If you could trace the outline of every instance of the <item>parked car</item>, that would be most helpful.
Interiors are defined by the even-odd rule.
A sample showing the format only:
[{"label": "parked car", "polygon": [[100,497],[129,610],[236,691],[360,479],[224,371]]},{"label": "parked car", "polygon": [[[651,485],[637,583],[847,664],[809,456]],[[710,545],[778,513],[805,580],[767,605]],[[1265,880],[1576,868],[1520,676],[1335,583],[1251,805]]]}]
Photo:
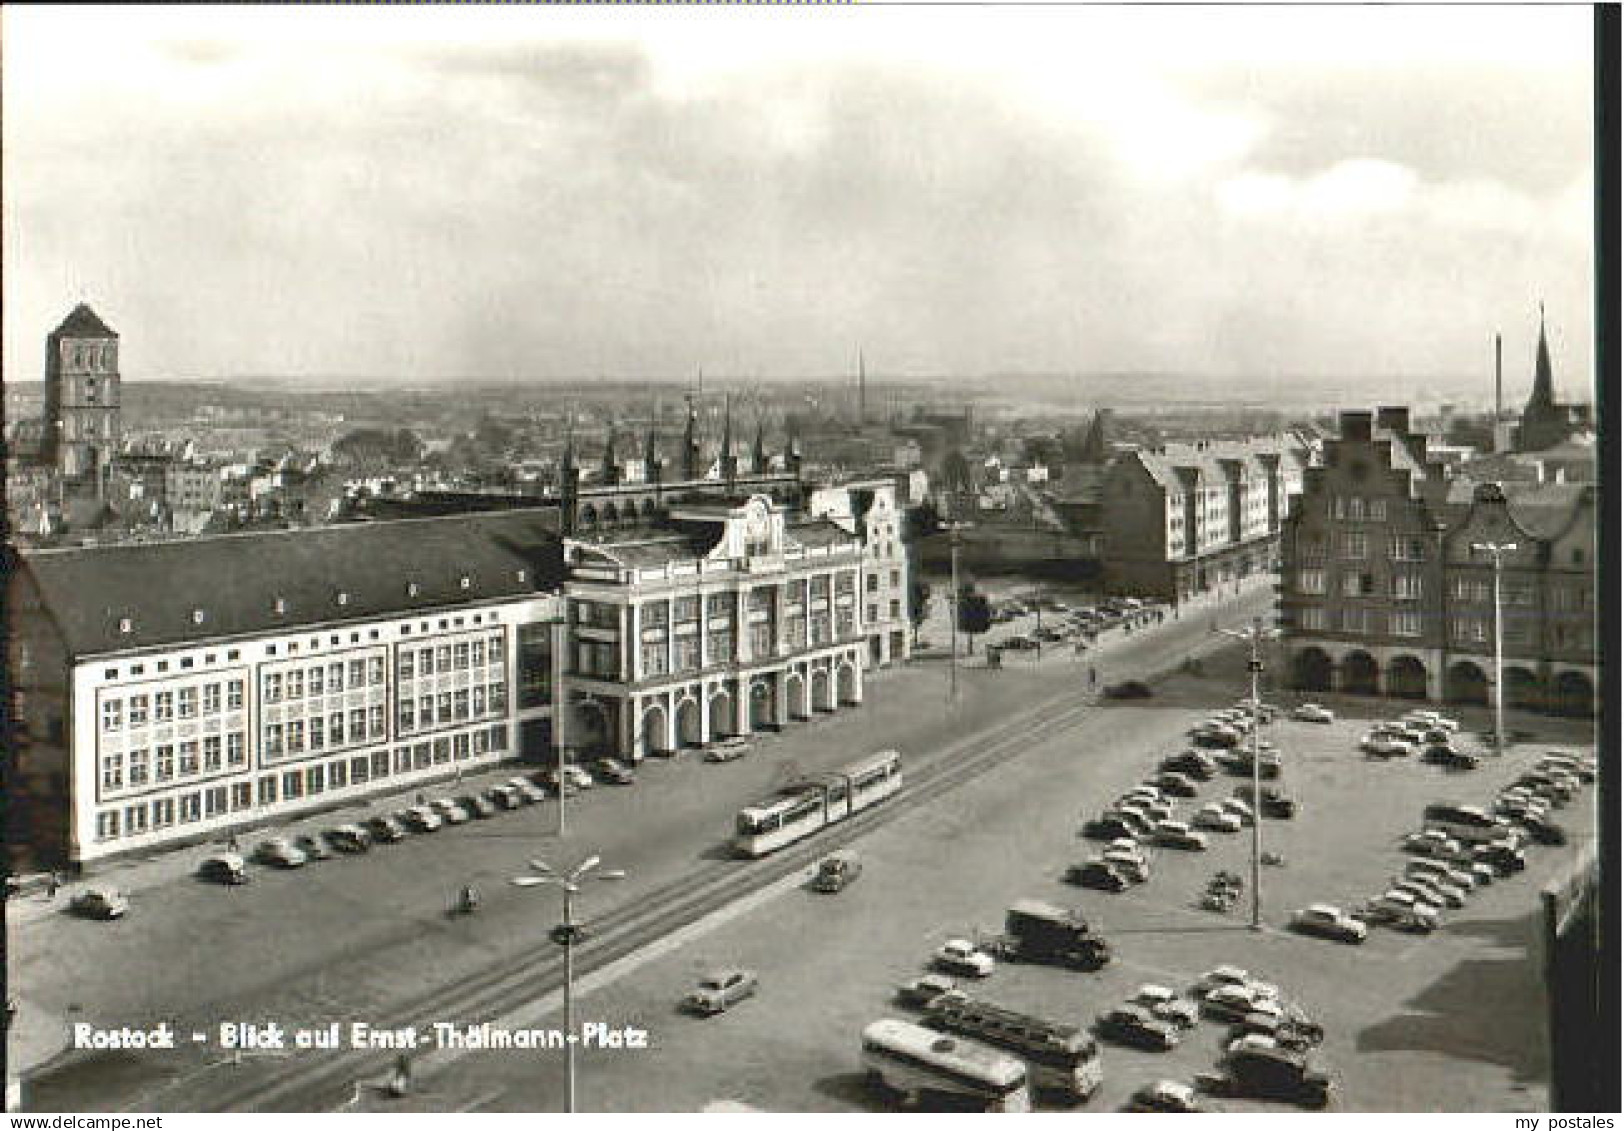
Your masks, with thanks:
[{"label": "parked car", "polygon": [[1200,1010],[1202,1015],[1215,1020],[1234,1023],[1255,1012],[1280,1012],[1276,998],[1261,987],[1248,984],[1219,984],[1211,987],[1202,999]]},{"label": "parked car", "polygon": [[624,763],[614,758],[603,758],[594,763],[594,769],[602,780],[610,784],[629,785],[635,782],[635,775],[632,769]]},{"label": "parked car", "polygon": [[1210,803],[1198,808],[1191,822],[1195,828],[1230,833],[1239,832],[1242,827],[1241,818],[1227,811],[1218,803]]},{"label": "parked car", "polygon": [[957,990],[957,984],[953,979],[941,974],[927,974],[912,979],[902,984],[897,990],[896,999],[899,1004],[916,1008],[923,1008],[942,994]]},{"label": "parked car", "polygon": [[453,799],[470,817],[482,819],[492,817],[496,812],[495,806],[485,798],[476,794],[465,794]]},{"label": "parked car", "polygon": [[1408,756],[1413,753],[1413,748],[1409,740],[1393,735],[1380,735],[1372,734],[1365,737],[1360,744],[1360,748],[1367,756],[1386,759],[1388,758]]},{"label": "parked car", "polygon": [[1243,826],[1249,826],[1255,821],[1255,815],[1251,806],[1244,800],[1237,798],[1228,798],[1215,803],[1225,812],[1233,816]]},{"label": "parked car", "polygon": [[1160,1080],[1140,1088],[1134,1092],[1127,1106],[1127,1110],[1134,1112],[1163,1113],[1201,1113],[1206,1110],[1199,1102],[1195,1091],[1190,1085],[1166,1080]]},{"label": "parked car", "polygon": [[417,805],[404,810],[400,816],[401,823],[412,832],[423,833],[435,831],[442,827],[444,823],[442,816],[428,805]]},{"label": "parked car", "polygon": [[1424,934],[1434,932],[1441,924],[1436,914],[1430,910],[1418,907],[1408,900],[1390,898],[1393,892],[1371,901],[1355,914],[1366,923],[1385,926],[1408,933]]},{"label": "parked car", "polygon": [[1127,1003],[1146,1009],[1155,1017],[1184,1029],[1193,1028],[1199,1019],[1199,1008],[1197,1004],[1183,997],[1167,987],[1153,984],[1143,984],[1139,988]]},{"label": "parked car", "polygon": [[1196,983],[1193,993],[1204,998],[1221,987],[1241,987],[1257,998],[1278,999],[1278,989],[1271,984],[1256,978],[1243,968],[1228,964],[1215,967],[1205,972]]},{"label": "parked car", "polygon": [[1169,756],[1161,760],[1158,767],[1159,771],[1177,773],[1189,779],[1200,781],[1210,780],[1216,773],[1216,764],[1198,751],[1192,750]]},{"label": "parked car", "polygon": [[1114,846],[1107,849],[1101,858],[1126,879],[1135,883],[1145,882],[1149,880],[1151,872],[1148,862],[1136,851],[1131,851]]},{"label": "parked car", "polygon": [[405,839],[408,834],[404,827],[398,822],[388,816],[374,816],[363,822],[363,826],[376,843],[396,843]]},{"label": "parked car", "polygon": [[1298,706],[1291,711],[1291,718],[1298,721],[1326,724],[1333,723],[1335,719],[1334,711],[1315,703],[1305,703]]},{"label": "parked car", "polygon": [[1110,863],[1102,859],[1096,859],[1068,866],[1062,878],[1065,882],[1084,887],[1111,892],[1122,892],[1130,886],[1129,880]]},{"label": "parked car", "polygon": [[564,779],[579,789],[591,789],[595,784],[595,780],[589,772],[580,766],[572,764],[566,764],[563,769]]},{"label": "parked car", "polygon": [[1204,851],[1208,846],[1205,836],[1199,833],[1193,832],[1184,822],[1164,821],[1156,826],[1154,842],[1160,846],[1188,851]]},{"label": "parked car", "polygon": [[1351,944],[1363,943],[1369,933],[1365,925],[1336,907],[1325,904],[1316,904],[1292,913],[1289,926],[1299,933],[1323,937]]},{"label": "parked car", "polygon": [[933,962],[941,969],[951,973],[963,974],[975,977],[985,977],[993,973],[996,963],[991,955],[963,939],[950,939],[939,947],[933,956]]},{"label": "parked car", "polygon": [[1400,845],[1404,851],[1418,855],[1439,859],[1454,859],[1461,856],[1462,850],[1460,842],[1437,830],[1428,830],[1407,835]]},{"label": "parked car", "polygon": [[504,783],[492,787],[486,791],[486,798],[499,809],[511,811],[522,807],[527,803],[513,787]]},{"label": "parked car", "polygon": [[1155,782],[1167,795],[1187,798],[1196,796],[1198,792],[1196,784],[1182,774],[1171,772],[1164,772],[1157,775]]},{"label": "parked car", "polygon": [[309,859],[308,855],[285,837],[276,837],[262,842],[255,848],[253,857],[257,862],[278,868],[289,869],[303,866]]},{"label": "parked car", "polygon": [[1515,818],[1518,825],[1527,831],[1534,843],[1549,846],[1559,846],[1567,843],[1567,835],[1563,827],[1543,817],[1528,815]]},{"label": "parked car", "polygon": [[754,995],[758,988],[758,976],[752,971],[741,968],[728,968],[710,973],[702,977],[695,988],[685,999],[685,1004],[691,1011],[708,1016],[723,1012],[739,1002]]},{"label": "parked car", "polygon": [[748,740],[736,737],[723,739],[707,747],[703,756],[705,761],[715,763],[729,762],[743,757],[749,750],[751,745]]},{"label": "parked car", "polygon": [[345,824],[326,831],[324,835],[329,844],[338,852],[349,854],[360,854],[369,850],[372,842],[369,834],[362,826],[354,824]]},{"label": "parked car", "polygon": [[1465,891],[1489,882],[1487,879],[1475,875],[1467,870],[1453,866],[1443,861],[1428,859],[1415,859],[1407,862],[1404,869],[1404,876],[1415,878],[1436,878]]},{"label": "parked car", "polygon": [[431,808],[441,816],[445,823],[454,825],[464,823],[471,819],[470,814],[467,809],[451,798],[437,798],[428,803]]},{"label": "parked car", "polygon": [[294,846],[305,854],[307,860],[323,860],[332,858],[334,854],[331,848],[324,839],[310,834],[303,834],[295,837],[293,841]]},{"label": "parked car", "polygon": [[1254,810],[1260,808],[1265,818],[1280,819],[1291,819],[1295,814],[1298,803],[1274,786],[1262,786],[1259,792],[1260,798],[1254,796],[1252,787],[1248,784],[1235,787],[1233,796],[1249,805]]},{"label": "parked car", "polygon": [[1459,909],[1465,906],[1467,891],[1453,884],[1435,877],[1405,875],[1396,879],[1392,886],[1396,890],[1412,892],[1418,899],[1449,909]]},{"label": "parked car", "polygon": [[538,803],[546,800],[548,795],[543,787],[528,779],[520,777],[509,780],[509,784],[513,787],[520,797],[528,803]]},{"label": "parked car", "polygon": [[1486,864],[1495,869],[1498,874],[1504,876],[1526,869],[1526,857],[1520,849],[1509,848],[1502,844],[1476,845],[1463,857],[1473,863]]},{"label": "parked car", "polygon": [[81,917],[100,920],[111,920],[124,917],[128,911],[128,900],[124,895],[111,887],[95,886],[85,888],[74,894],[69,903],[70,912]]},{"label": "parked car", "polygon": [[1130,1005],[1112,1008],[1099,1016],[1094,1030],[1100,1037],[1133,1047],[1156,1051],[1165,1051],[1176,1047],[1180,1040],[1179,1028],[1168,1022],[1159,1020],[1144,1008]]},{"label": "parked car", "polygon": [[1121,815],[1109,813],[1085,823],[1081,831],[1082,836],[1097,840],[1114,840],[1135,835],[1135,831]]},{"label": "parked car", "polygon": [[246,863],[241,855],[233,852],[215,854],[204,859],[196,872],[200,879],[227,885],[237,885],[246,884],[249,880]]}]

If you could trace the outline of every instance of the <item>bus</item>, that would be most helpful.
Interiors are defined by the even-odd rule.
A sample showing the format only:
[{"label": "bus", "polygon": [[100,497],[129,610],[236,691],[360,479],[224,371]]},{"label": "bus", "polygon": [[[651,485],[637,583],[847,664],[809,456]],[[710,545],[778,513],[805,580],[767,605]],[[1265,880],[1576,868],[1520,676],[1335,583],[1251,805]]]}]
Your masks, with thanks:
[{"label": "bus", "polygon": [[759,857],[788,845],[895,794],[901,787],[900,753],[890,750],[868,756],[837,771],[807,778],[783,789],[770,798],[740,811],[736,821],[735,847],[744,856]]},{"label": "bus", "polygon": [[1060,1096],[1073,1103],[1086,1101],[1098,1090],[1103,1078],[1099,1048],[1095,1040],[1074,1025],[1048,1021],[975,999],[961,991],[950,991],[931,1000],[924,1009],[927,1026],[969,1037],[1019,1057],[1028,1065],[1032,1089]]},{"label": "bus", "polygon": [[985,1112],[1022,1113],[1031,1110],[1026,1064],[988,1046],[903,1021],[884,1019],[873,1022],[862,1033],[862,1059],[870,1081],[901,1094],[906,1102],[917,1105],[931,1097],[946,1106],[968,1103]]}]

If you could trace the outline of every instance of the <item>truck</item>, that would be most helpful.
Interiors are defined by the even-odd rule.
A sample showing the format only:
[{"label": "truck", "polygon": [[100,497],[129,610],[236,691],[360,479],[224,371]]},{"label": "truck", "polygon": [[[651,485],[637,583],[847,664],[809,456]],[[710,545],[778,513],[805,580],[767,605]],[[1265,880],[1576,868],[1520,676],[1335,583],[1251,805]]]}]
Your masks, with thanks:
[{"label": "truck", "polygon": [[1252,1098],[1289,1102],[1305,1108],[1322,1109],[1329,1104],[1332,1091],[1331,1077],[1317,1068],[1307,1053],[1279,1047],[1273,1048],[1241,1045],[1230,1050],[1219,1063],[1221,1074],[1203,1074],[1197,1077],[1198,1086],[1214,1095]]},{"label": "truck", "polygon": [[1007,911],[1005,923],[1005,933],[998,941],[998,949],[1005,959],[1064,966],[1095,971],[1109,962],[1111,954],[1107,941],[1096,934],[1077,912],[1036,900],[1021,900]]}]

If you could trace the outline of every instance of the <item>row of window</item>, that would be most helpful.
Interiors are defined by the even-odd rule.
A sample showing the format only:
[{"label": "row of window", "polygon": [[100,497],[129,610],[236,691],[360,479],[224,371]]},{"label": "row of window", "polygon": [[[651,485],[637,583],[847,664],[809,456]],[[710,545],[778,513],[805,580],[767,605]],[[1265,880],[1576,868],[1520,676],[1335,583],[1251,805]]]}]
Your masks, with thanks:
[{"label": "row of window", "polygon": [[1365,521],[1385,521],[1387,513],[1386,500],[1381,498],[1369,499],[1357,496],[1348,496],[1334,495],[1329,502],[1329,513],[1334,520]]},{"label": "row of window", "polygon": [[245,737],[242,731],[221,736],[207,736],[199,740],[189,740],[102,754],[101,762],[101,784],[104,792],[139,788],[229,768],[240,768],[246,765]]},{"label": "row of window", "polygon": [[[1340,609],[1335,622],[1336,630],[1346,633],[1368,634],[1377,630],[1384,623],[1388,635],[1403,637],[1420,637],[1423,633],[1422,613],[1407,610],[1388,613],[1384,619],[1375,611],[1357,608]],[[1450,620],[1450,635],[1455,641],[1486,645],[1492,638],[1493,626],[1491,618],[1458,615]],[[1328,610],[1322,607],[1304,607],[1296,611],[1295,619],[1298,629],[1308,631],[1326,631],[1331,629],[1332,621]],[[1558,648],[1582,647],[1589,638],[1588,630],[1577,626],[1553,625],[1549,628],[1551,643]],[[1512,620],[1502,624],[1504,639],[1523,642],[1535,634],[1536,622]]]},{"label": "row of window", "polygon": [[324,718],[320,716],[264,724],[261,754],[268,759],[297,756],[307,752],[385,739],[385,711],[382,703],[368,707],[351,709],[347,714],[343,711],[331,712]]},{"label": "row of window", "polygon": [[484,667],[487,662],[494,664],[502,662],[504,644],[502,635],[498,634],[485,639],[467,640],[416,649],[402,649],[399,655],[399,677],[404,680],[430,676],[438,672],[443,673]]},{"label": "row of window", "polygon": [[[639,659],[643,678],[697,671],[707,664],[734,663],[736,635],[730,627],[707,631],[702,658],[698,633],[675,634],[670,640],[669,660],[666,640],[645,641],[640,644]],[[856,634],[856,620],[853,608],[837,608],[832,623],[829,612],[813,612],[809,617],[792,619],[782,624],[780,634],[786,652],[794,652],[835,642],[830,629],[844,640]],[[578,642],[574,674],[612,680],[620,679],[620,654],[617,645],[597,642]],[[750,626],[750,646],[753,657],[768,657],[778,654],[771,622]],[[891,601],[892,617],[901,616],[901,601]]]},{"label": "row of window", "polygon": [[423,730],[493,714],[504,714],[507,708],[505,683],[496,682],[491,684],[421,695],[414,699],[402,698],[399,707],[399,730],[403,735],[418,730]]},{"label": "row of window", "polygon": [[157,724],[218,714],[224,709],[228,711],[240,710],[243,705],[244,683],[241,679],[162,691],[134,693],[124,697],[103,698],[101,722],[103,732],[117,732],[127,725],[132,729]]},{"label": "row of window", "polygon": [[313,666],[309,668],[267,673],[263,681],[264,703],[272,704],[328,694],[336,694],[369,686],[382,686],[385,681],[385,665],[382,655]]},{"label": "row of window", "polygon": [[[257,783],[258,803],[264,805],[316,796],[334,790],[466,759],[507,751],[508,727],[501,725],[415,744],[382,751],[258,777]],[[96,818],[96,840],[104,842],[247,810],[253,808],[256,783],[241,781],[166,798],[98,811]]]},{"label": "row of window", "polygon": [[[1396,533],[1387,538],[1387,556],[1395,561],[1418,562],[1428,560],[1427,542],[1422,538]],[[1338,540],[1340,556],[1344,558],[1361,559],[1370,556],[1370,540],[1366,530],[1342,531]],[[1326,559],[1327,549],[1325,539],[1311,535],[1305,535],[1299,538],[1297,549],[1299,559],[1306,564],[1322,562]]]}]

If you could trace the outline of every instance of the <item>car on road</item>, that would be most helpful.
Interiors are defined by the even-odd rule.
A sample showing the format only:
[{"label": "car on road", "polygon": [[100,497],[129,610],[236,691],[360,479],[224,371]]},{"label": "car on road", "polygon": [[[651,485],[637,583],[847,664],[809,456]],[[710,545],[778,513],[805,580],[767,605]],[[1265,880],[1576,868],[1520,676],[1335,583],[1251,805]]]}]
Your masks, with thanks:
[{"label": "car on road", "polygon": [[1155,784],[1170,796],[1188,798],[1196,796],[1198,792],[1198,788],[1196,784],[1182,774],[1174,772],[1164,772],[1157,775],[1155,779]]},{"label": "car on road", "polygon": [[712,744],[706,748],[703,758],[705,762],[720,763],[728,762],[742,758],[751,748],[750,741],[736,737],[723,739]]},{"label": "car on road", "polygon": [[1130,885],[1130,881],[1109,862],[1102,859],[1094,859],[1086,862],[1069,865],[1063,875],[1064,882],[1074,885],[1116,893],[1126,890]]},{"label": "car on road", "polygon": [[1199,1102],[1195,1090],[1188,1084],[1164,1080],[1160,1080],[1137,1089],[1128,1102],[1127,1110],[1134,1112],[1165,1113],[1201,1113],[1206,1110]]},{"label": "car on road", "polygon": [[1293,912],[1290,918],[1290,926],[1296,932],[1351,944],[1363,943],[1368,934],[1368,928],[1361,922],[1334,906],[1326,904],[1315,904]]},{"label": "car on road", "polygon": [[408,834],[405,828],[397,821],[390,817],[381,815],[369,818],[363,822],[363,826],[376,843],[396,843],[406,839]]},{"label": "car on road", "polygon": [[445,824],[441,814],[428,805],[418,805],[403,810],[400,816],[401,823],[410,830],[417,833],[426,833],[436,831]]},{"label": "car on road", "polygon": [[111,920],[124,917],[128,911],[128,901],[124,895],[111,887],[93,886],[81,890],[73,895],[69,903],[70,912],[80,917],[101,920]]},{"label": "car on road", "polygon": [[1155,826],[1154,843],[1163,847],[1189,851],[1205,851],[1209,844],[1205,836],[1191,830],[1186,823],[1174,821],[1164,821]]},{"label": "car on road", "polygon": [[1170,988],[1154,984],[1145,984],[1140,986],[1127,1003],[1146,1009],[1156,1018],[1186,1029],[1195,1027],[1199,1018],[1199,1006]]},{"label": "car on road", "polygon": [[826,893],[838,893],[855,881],[862,873],[862,862],[854,852],[842,851],[831,854],[820,862],[812,880],[813,890]]},{"label": "car on road", "polygon": [[1242,822],[1238,816],[1225,810],[1219,803],[1209,803],[1199,807],[1191,822],[1196,829],[1205,829],[1227,833],[1241,832]]},{"label": "car on road", "polygon": [[941,974],[926,974],[907,981],[897,988],[896,1001],[902,1005],[917,1008],[924,1008],[939,996],[957,989],[957,984],[953,979]]},{"label": "car on road", "polygon": [[456,825],[468,822],[471,818],[469,813],[466,809],[451,798],[436,798],[427,804],[440,815],[446,824]]},{"label": "car on road", "polygon": [[249,881],[246,863],[241,855],[233,852],[215,854],[204,859],[197,870],[197,878],[230,886],[245,884]]},{"label": "car on road", "polygon": [[262,842],[254,849],[253,857],[257,862],[271,866],[286,869],[301,867],[308,861],[308,855],[285,837],[276,837]]},{"label": "car on road", "polygon": [[370,849],[372,841],[366,829],[356,824],[345,824],[328,830],[323,834],[332,848],[341,853],[352,854],[364,853]]},{"label": "car on road", "polygon": [[1335,715],[1333,711],[1321,705],[1314,703],[1304,703],[1294,708],[1290,713],[1291,718],[1298,721],[1326,724],[1334,723]]},{"label": "car on road", "polygon": [[607,783],[621,785],[629,785],[635,782],[635,774],[629,766],[617,759],[611,758],[602,758],[594,763],[593,768],[601,779]]},{"label": "car on road", "polygon": [[1128,680],[1109,685],[1105,688],[1103,693],[1106,698],[1122,700],[1153,698],[1154,691],[1147,683],[1137,680]]},{"label": "car on road", "polygon": [[996,963],[993,956],[964,939],[949,939],[936,950],[932,959],[935,965],[944,971],[976,977],[987,977],[993,973]]},{"label": "car on road", "polygon": [[332,849],[324,838],[309,834],[303,834],[295,837],[293,841],[294,846],[304,853],[308,860],[320,860],[331,859],[334,854]]},{"label": "car on road", "polygon": [[1180,1031],[1176,1025],[1158,1019],[1142,1007],[1128,1005],[1111,1008],[1098,1016],[1094,1031],[1102,1038],[1133,1047],[1154,1051],[1167,1051],[1177,1046],[1180,1040]]},{"label": "car on road", "polygon": [[693,1012],[708,1016],[723,1012],[756,993],[758,988],[758,976],[751,970],[740,968],[727,968],[706,974],[684,1000],[686,1007]]}]

